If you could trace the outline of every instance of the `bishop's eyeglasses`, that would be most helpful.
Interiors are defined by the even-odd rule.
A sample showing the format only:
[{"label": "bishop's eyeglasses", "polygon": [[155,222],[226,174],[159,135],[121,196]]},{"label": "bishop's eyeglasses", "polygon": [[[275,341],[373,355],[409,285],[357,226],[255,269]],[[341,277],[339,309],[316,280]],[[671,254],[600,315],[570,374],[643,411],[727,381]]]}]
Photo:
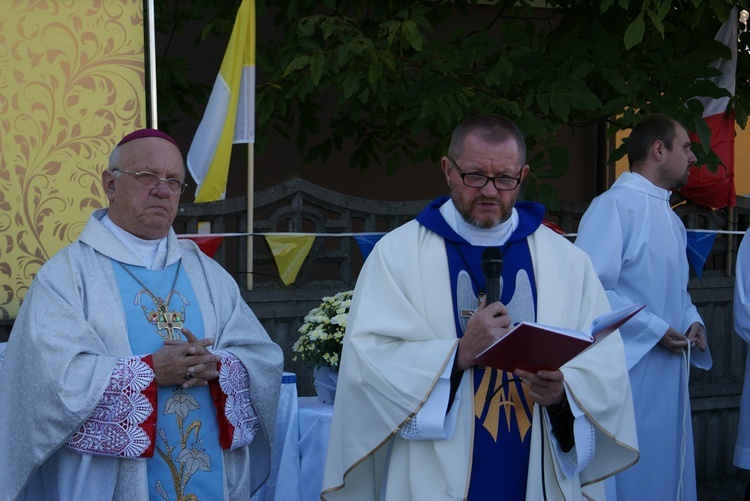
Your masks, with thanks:
[{"label": "bishop's eyeglasses", "polygon": [[149,189],[153,189],[157,187],[160,182],[165,182],[169,192],[174,195],[183,193],[186,189],[188,185],[179,179],[173,178],[162,178],[152,173],[144,171],[130,171],[117,168],[113,168],[112,172],[117,171],[128,174],[136,178],[140,185]]},{"label": "bishop's eyeglasses", "polygon": [[446,156],[451,161],[458,171],[459,175],[466,186],[474,188],[483,188],[491,179],[494,186],[498,191],[507,191],[514,190],[520,183],[522,179],[520,175],[517,177],[502,175],[492,177],[477,173],[464,173],[453,158]]}]

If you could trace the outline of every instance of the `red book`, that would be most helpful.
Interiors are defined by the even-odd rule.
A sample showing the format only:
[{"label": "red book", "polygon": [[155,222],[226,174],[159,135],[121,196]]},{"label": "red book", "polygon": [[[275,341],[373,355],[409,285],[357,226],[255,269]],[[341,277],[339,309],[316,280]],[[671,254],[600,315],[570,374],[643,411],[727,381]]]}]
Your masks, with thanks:
[{"label": "red book", "polygon": [[615,311],[610,311],[593,320],[587,332],[529,322],[522,322],[478,355],[474,360],[475,364],[497,368],[512,372],[518,368],[531,372],[542,370],[556,370],[586,349],[593,346],[613,332],[642,309],[646,305],[631,305]]}]

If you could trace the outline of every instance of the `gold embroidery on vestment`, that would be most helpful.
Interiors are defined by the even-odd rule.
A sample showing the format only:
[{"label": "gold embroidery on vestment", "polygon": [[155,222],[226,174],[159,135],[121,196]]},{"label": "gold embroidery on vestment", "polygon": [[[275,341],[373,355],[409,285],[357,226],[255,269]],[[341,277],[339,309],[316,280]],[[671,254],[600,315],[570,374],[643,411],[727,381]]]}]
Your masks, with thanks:
[{"label": "gold embroidery on vestment", "polygon": [[[481,419],[481,415],[485,415],[482,425],[491,435],[496,442],[497,440],[499,425],[500,409],[504,411],[507,427],[510,432],[512,419],[515,415],[521,441],[524,441],[531,426],[531,409],[533,405],[528,395],[528,390],[525,385],[521,385],[523,392],[518,392],[518,383],[512,382],[501,388],[503,382],[513,378],[512,374],[501,370],[487,367],[482,371],[483,375],[474,397],[475,399],[474,405],[476,417]],[[490,390],[490,382],[493,374],[495,375],[495,387]],[[486,399],[495,391],[488,403]]]}]

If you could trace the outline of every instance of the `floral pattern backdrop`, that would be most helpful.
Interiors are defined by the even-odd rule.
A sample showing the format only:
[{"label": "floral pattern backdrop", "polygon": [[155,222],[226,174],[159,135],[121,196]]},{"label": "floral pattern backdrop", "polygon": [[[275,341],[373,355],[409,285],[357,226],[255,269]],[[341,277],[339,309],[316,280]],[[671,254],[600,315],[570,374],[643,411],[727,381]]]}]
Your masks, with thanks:
[{"label": "floral pattern backdrop", "polygon": [[33,278],[41,265],[64,246],[77,238],[92,210],[106,205],[106,197],[101,187],[100,173],[106,166],[109,152],[124,134],[145,126],[145,56],[142,0],[3,0],[0,12],[0,318],[14,318]]}]

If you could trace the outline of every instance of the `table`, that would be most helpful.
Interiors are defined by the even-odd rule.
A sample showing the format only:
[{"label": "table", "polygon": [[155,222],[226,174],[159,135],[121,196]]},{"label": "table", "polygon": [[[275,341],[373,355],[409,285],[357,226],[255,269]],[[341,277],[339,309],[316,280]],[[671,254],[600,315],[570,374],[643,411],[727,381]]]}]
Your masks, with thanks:
[{"label": "table", "polygon": [[300,481],[299,485],[301,501],[316,501],[320,499],[326,455],[333,411],[333,404],[325,404],[319,401],[317,397],[299,397],[298,402],[299,440],[298,445],[300,473]]},{"label": "table", "polygon": [[321,493],[325,462],[333,410],[333,405],[320,402],[317,397],[297,397],[296,374],[284,372],[282,382],[277,420],[274,452],[268,482],[252,497],[252,501],[318,501]]},{"label": "table", "polygon": [[300,500],[299,491],[300,467],[298,441],[298,421],[296,373],[283,372],[277,418],[274,451],[268,481],[252,498],[253,501],[269,501],[273,500],[296,501]]}]

